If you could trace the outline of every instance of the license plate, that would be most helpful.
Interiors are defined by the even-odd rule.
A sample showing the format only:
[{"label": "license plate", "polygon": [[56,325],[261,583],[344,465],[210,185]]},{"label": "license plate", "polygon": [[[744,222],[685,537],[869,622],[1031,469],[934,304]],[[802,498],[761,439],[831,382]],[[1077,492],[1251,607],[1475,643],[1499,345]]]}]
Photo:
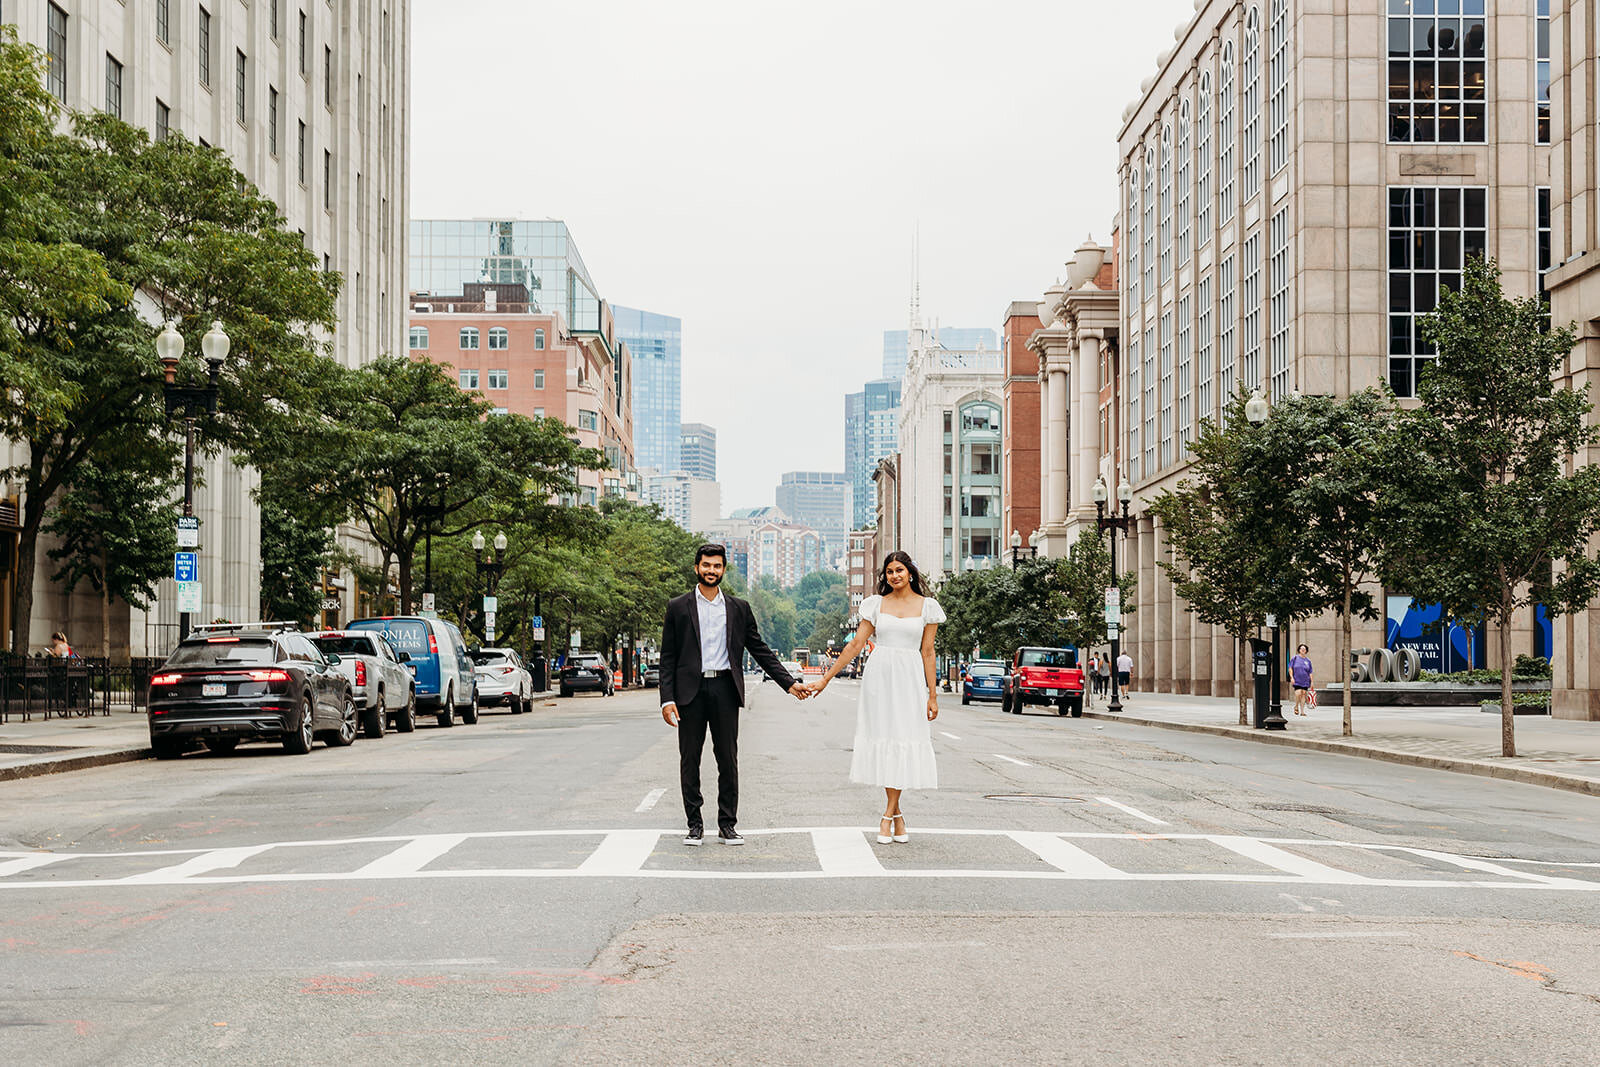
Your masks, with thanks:
[{"label": "license plate", "polygon": [[1062,695],[1062,691],[1054,689],[1046,690],[1046,695],[1050,697],[1058,697]]},{"label": "license plate", "polygon": [[226,695],[227,687],[225,683],[203,683],[202,690],[202,695],[207,697],[220,696]]}]

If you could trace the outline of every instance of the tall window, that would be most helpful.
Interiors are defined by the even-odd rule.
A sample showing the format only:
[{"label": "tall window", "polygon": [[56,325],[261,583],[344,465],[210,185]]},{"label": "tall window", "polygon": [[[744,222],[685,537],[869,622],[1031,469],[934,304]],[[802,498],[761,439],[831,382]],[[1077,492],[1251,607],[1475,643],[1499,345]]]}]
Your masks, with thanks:
[{"label": "tall window", "polygon": [[1290,58],[1288,45],[1289,33],[1287,0],[1272,0],[1269,28],[1269,83],[1270,93],[1268,115],[1270,136],[1269,157],[1269,174],[1276,174],[1288,162],[1289,144],[1288,138],[1289,106],[1288,95]]},{"label": "tall window", "polygon": [[298,14],[298,69],[303,78],[308,76],[309,49],[309,35],[308,20],[305,12],[301,10]]},{"label": "tall window", "polygon": [[1191,193],[1190,148],[1191,125],[1189,104],[1186,99],[1180,106],[1176,151],[1176,247],[1177,262],[1179,266],[1187,264],[1189,258]]},{"label": "tall window", "polygon": [[1388,0],[1388,60],[1389,142],[1440,143],[1484,143],[1486,105],[1485,0]]},{"label": "tall window", "polygon": [[1139,235],[1140,209],[1139,199],[1140,187],[1139,171],[1136,162],[1129,170],[1126,193],[1127,203],[1126,234],[1127,264],[1126,275],[1129,306],[1137,307],[1139,300],[1139,284],[1140,278],[1139,259],[1140,239]]},{"label": "tall window", "polygon": [[1244,241],[1241,251],[1241,273],[1240,309],[1242,314],[1241,337],[1240,375],[1245,388],[1253,390],[1262,384],[1260,363],[1261,343],[1261,310],[1262,306],[1261,279],[1261,236],[1259,229]]},{"label": "tall window", "polygon": [[1166,469],[1173,462],[1174,397],[1173,313],[1169,306],[1162,315],[1160,322],[1160,340],[1159,397],[1160,469]]},{"label": "tall window", "polygon": [[306,183],[307,149],[307,128],[304,121],[299,121],[297,133],[297,165],[298,181],[303,187]]},{"label": "tall window", "polygon": [[66,103],[67,59],[67,37],[68,17],[64,10],[52,2],[48,7],[47,26],[47,90],[61,103]]},{"label": "tall window", "polygon": [[1486,254],[1487,196],[1484,187],[1429,187],[1390,187],[1389,192],[1389,380],[1398,395],[1414,396],[1419,373],[1436,352],[1421,337],[1417,321],[1435,308],[1440,287],[1459,291],[1463,267],[1467,259]]},{"label": "tall window", "polygon": [[269,128],[268,132],[269,152],[275,157],[279,154],[280,146],[280,126],[279,93],[275,87],[269,86]]},{"label": "tall window", "polygon": [[325,149],[323,167],[323,185],[324,207],[327,211],[333,211],[332,184],[331,151]]},{"label": "tall window", "polygon": [[1145,184],[1143,193],[1144,271],[1144,294],[1146,299],[1153,298],[1156,292],[1155,274],[1157,265],[1156,240],[1157,236],[1156,213],[1157,208],[1155,186],[1157,174],[1156,152],[1152,145],[1146,149],[1144,162],[1145,172]]},{"label": "tall window", "polygon": [[489,369],[487,376],[487,388],[493,390],[504,390],[509,388],[509,369]]},{"label": "tall window", "polygon": [[479,371],[475,369],[460,369],[458,372],[458,384],[461,389],[477,389],[479,386]]},{"label": "tall window", "polygon": [[497,326],[489,329],[488,334],[488,350],[504,350],[508,349],[509,335],[507,328]]},{"label": "tall window", "polygon": [[1160,151],[1159,221],[1160,275],[1162,282],[1169,281],[1172,275],[1173,239],[1172,128],[1168,125],[1162,128]]},{"label": "tall window", "polygon": [[1194,379],[1195,383],[1195,409],[1200,419],[1211,417],[1213,413],[1212,344],[1212,332],[1214,321],[1211,302],[1212,281],[1209,275],[1197,282],[1195,297],[1198,313],[1196,335]]},{"label": "tall window", "polygon": [[1551,111],[1550,88],[1551,74],[1550,21],[1550,0],[1536,0],[1536,107],[1537,141],[1541,144],[1550,144],[1551,132]]},{"label": "tall window", "polygon": [[1157,441],[1156,432],[1157,406],[1157,355],[1155,322],[1145,330],[1142,343],[1143,355],[1142,381],[1144,394],[1141,405],[1144,423],[1142,437],[1144,449],[1143,468],[1145,478],[1153,477],[1157,473],[1156,460]]},{"label": "tall window", "polygon": [[170,0],[156,0],[155,10],[156,20],[156,32],[159,41],[165,44],[170,44]]},{"label": "tall window", "polygon": [[542,327],[535,330],[535,350],[544,350],[546,346],[546,340],[545,331]]},{"label": "tall window", "polygon": [[270,0],[269,21],[269,31],[272,40],[276,41],[280,38],[281,22],[281,0]]},{"label": "tall window", "polygon": [[211,15],[203,6],[198,8],[198,25],[197,30],[199,79],[202,86],[209,88],[211,84]]},{"label": "tall window", "polygon": [[156,102],[156,114],[155,137],[157,143],[166,140],[170,134],[170,108],[157,97]]},{"label": "tall window", "polygon": [[1234,218],[1235,133],[1234,67],[1232,41],[1224,43],[1220,67],[1218,99],[1218,144],[1219,224],[1226,225]]},{"label": "tall window", "polygon": [[1218,361],[1219,403],[1225,406],[1236,391],[1238,382],[1237,371],[1238,341],[1237,337],[1236,266],[1234,257],[1230,254],[1220,263],[1217,278],[1218,312]]},{"label": "tall window", "polygon": [[1211,152],[1211,80],[1208,72],[1201,75],[1198,89],[1195,128],[1196,212],[1196,247],[1204,247],[1211,238],[1211,209],[1212,187]]},{"label": "tall window", "polygon": [[1192,395],[1192,347],[1191,298],[1185,294],[1178,302],[1177,310],[1176,375],[1176,435],[1178,450],[1177,459],[1182,460],[1191,439],[1193,420]]},{"label": "tall window", "polygon": [[[1549,270],[1552,264],[1551,187],[1545,186],[1536,188],[1536,231],[1537,235],[1536,260],[1538,269],[1537,290],[1541,299],[1548,301],[1545,280],[1545,272]],[[1545,320],[1548,328],[1550,321],[1550,313],[1547,301]]]},{"label": "tall window", "polygon": [[325,46],[324,53],[324,105],[331,108],[333,104],[333,91],[334,85],[333,62],[331,46]]},{"label": "tall window", "polygon": [[108,52],[105,56],[105,111],[114,117],[122,118],[122,110],[123,65]]},{"label": "tall window", "polygon": [[1127,356],[1128,360],[1127,425],[1128,442],[1127,451],[1130,481],[1137,481],[1143,476],[1140,466],[1141,449],[1140,444],[1140,356],[1138,334],[1133,332],[1128,343]]},{"label": "tall window", "polygon": [[1269,241],[1270,259],[1269,268],[1270,392],[1274,400],[1288,395],[1291,383],[1290,360],[1290,286],[1288,207],[1273,215],[1269,221]]},{"label": "tall window", "polygon": [[247,58],[243,50],[236,50],[236,120],[241,125],[247,125]]},{"label": "tall window", "polygon": [[427,350],[429,346],[429,332],[426,326],[410,326],[409,331],[409,350]]},{"label": "tall window", "polygon": [[459,331],[458,341],[460,350],[477,350],[479,346],[479,330],[475,327],[462,327]]},{"label": "tall window", "polygon": [[1261,112],[1260,59],[1261,43],[1258,9],[1251,7],[1246,17],[1241,59],[1243,88],[1242,99],[1242,142],[1243,164],[1241,200],[1248,201],[1259,191],[1261,178]]}]

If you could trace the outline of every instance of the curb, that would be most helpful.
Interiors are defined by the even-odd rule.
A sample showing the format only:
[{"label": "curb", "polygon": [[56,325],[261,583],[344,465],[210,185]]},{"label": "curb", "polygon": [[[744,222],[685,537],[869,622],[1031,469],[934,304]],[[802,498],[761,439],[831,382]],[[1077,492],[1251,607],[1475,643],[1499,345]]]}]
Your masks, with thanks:
[{"label": "curb", "polygon": [[153,758],[153,750],[148,746],[135,748],[103,751],[91,754],[50,759],[0,768],[0,781],[8,781]]},{"label": "curb", "polygon": [[1351,742],[1296,737],[1279,732],[1270,732],[1243,727],[1176,722],[1086,710],[1082,717],[1198,733],[1337,754],[1356,756],[1412,766],[1462,773],[1560,789],[1600,797],[1600,780],[1553,772],[1452,757],[1432,756],[1374,747]]}]

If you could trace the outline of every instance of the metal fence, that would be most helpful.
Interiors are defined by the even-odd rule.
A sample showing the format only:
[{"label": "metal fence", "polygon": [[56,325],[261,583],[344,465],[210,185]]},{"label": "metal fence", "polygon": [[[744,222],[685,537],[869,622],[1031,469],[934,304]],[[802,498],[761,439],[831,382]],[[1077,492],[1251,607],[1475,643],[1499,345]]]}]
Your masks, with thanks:
[{"label": "metal fence", "polygon": [[47,719],[111,714],[115,710],[138,712],[147,708],[150,679],[164,660],[157,658],[141,658],[116,663],[104,658],[19,657],[0,654],[0,724],[19,716],[24,722],[37,715]]}]

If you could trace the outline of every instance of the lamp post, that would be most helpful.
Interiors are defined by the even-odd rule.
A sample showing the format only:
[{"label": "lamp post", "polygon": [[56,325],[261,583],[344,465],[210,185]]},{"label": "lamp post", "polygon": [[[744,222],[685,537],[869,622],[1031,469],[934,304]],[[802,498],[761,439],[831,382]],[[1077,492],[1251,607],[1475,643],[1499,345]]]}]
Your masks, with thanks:
[{"label": "lamp post", "polygon": [[504,568],[504,554],[509,542],[503,532],[497,533],[493,540],[494,552],[485,557],[486,541],[481,530],[475,532],[471,542],[474,553],[477,574],[482,583],[484,600],[484,630],[486,644],[494,640],[493,614],[488,611],[488,599],[495,594]]},{"label": "lamp post", "polygon": [[[433,526],[443,515],[445,489],[448,481],[448,474],[437,472],[434,476],[434,494],[429,497],[421,510],[421,516],[425,526],[425,561],[424,596],[429,598],[433,594],[431,566],[431,543]],[[425,603],[423,608],[431,610],[430,606]]]},{"label": "lamp post", "polygon": [[[211,328],[202,338],[202,352],[208,366],[207,383],[200,386],[181,385],[175,380],[186,342],[169,320],[155,340],[158,357],[163,367],[165,415],[170,420],[180,412],[185,426],[184,493],[183,517],[193,518],[194,452],[194,422],[202,414],[215,414],[217,410],[220,369],[231,348],[231,341],[219,322],[214,321]],[[179,617],[180,641],[188,636],[191,626],[191,612],[182,610]]]},{"label": "lamp post", "polygon": [[1108,623],[1112,662],[1111,680],[1111,699],[1107,710],[1117,714],[1123,709],[1120,700],[1118,662],[1121,650],[1120,595],[1116,557],[1116,535],[1119,531],[1125,536],[1133,520],[1128,513],[1133,493],[1131,486],[1125,479],[1117,487],[1120,516],[1114,508],[1111,515],[1107,516],[1108,490],[1103,478],[1096,481],[1092,491],[1097,511],[1097,530],[1101,532],[1111,531],[1110,552],[1111,590],[1116,591],[1118,614],[1115,623]]},{"label": "lamp post", "polygon": [[[1014,571],[1018,569],[1021,551],[1022,539],[1020,532],[1014,529],[1010,536],[1010,546],[1012,567]],[[1029,553],[1029,558],[1037,558],[1039,533],[1036,528],[1028,537]]]},{"label": "lamp post", "polygon": [[[1269,730],[1285,730],[1288,724],[1282,715],[1281,693],[1280,631],[1277,614],[1267,616],[1270,633],[1270,653],[1271,659],[1270,696],[1267,716],[1262,721],[1262,726]],[[1244,405],[1246,418],[1253,426],[1260,427],[1266,422],[1270,414],[1270,403],[1258,387]]]}]

